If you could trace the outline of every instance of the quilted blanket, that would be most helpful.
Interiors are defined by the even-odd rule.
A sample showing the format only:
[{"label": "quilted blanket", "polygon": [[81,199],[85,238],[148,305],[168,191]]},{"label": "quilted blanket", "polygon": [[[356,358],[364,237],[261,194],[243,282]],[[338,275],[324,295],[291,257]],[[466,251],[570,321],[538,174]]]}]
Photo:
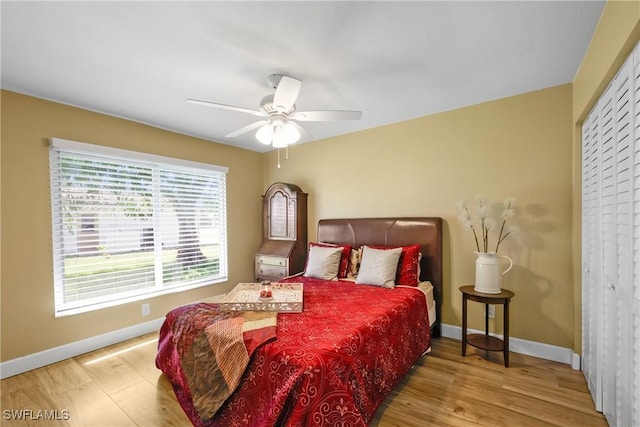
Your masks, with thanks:
[{"label": "quilted blanket", "polygon": [[[161,370],[170,369],[182,374],[174,378],[182,395],[188,394],[193,404],[193,409],[201,420],[208,420],[215,414],[224,402],[237,387],[253,353],[257,347],[275,338],[277,313],[261,312],[237,312],[219,311],[217,304],[200,303],[178,308],[168,314],[162,328],[161,337],[172,337],[172,343],[168,346],[161,340],[159,344],[160,351],[156,363]],[[167,348],[174,348],[174,354],[161,354]]]},{"label": "quilted blanket", "polygon": [[[304,309],[302,313],[282,313],[278,315],[275,339],[255,349],[236,389],[226,399],[214,415],[209,417],[212,409],[225,397],[207,397],[216,403],[201,414],[199,408],[202,402],[192,395],[190,383],[183,379],[191,376],[177,360],[180,349],[180,339],[173,336],[175,316],[168,317],[161,331],[157,364],[173,383],[177,398],[194,425],[207,427],[216,426],[365,426],[369,424],[379,406],[431,344],[427,305],[424,295],[418,288],[402,288],[388,289],[342,281],[328,281],[296,277],[294,281],[304,281]],[[194,318],[182,328],[201,328],[206,321]],[[205,375],[210,366],[197,366],[194,376]],[[189,380],[198,387],[200,378]]]}]

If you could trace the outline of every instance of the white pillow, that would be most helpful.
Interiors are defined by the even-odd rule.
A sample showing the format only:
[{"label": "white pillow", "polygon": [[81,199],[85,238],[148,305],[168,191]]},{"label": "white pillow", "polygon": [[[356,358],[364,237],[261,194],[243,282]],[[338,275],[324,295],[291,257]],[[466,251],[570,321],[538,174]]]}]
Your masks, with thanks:
[{"label": "white pillow", "polygon": [[399,259],[403,248],[386,249],[384,250],[364,246],[359,271],[356,280],[356,284],[363,284],[379,286],[392,289],[395,285],[395,280]]},{"label": "white pillow", "polygon": [[309,250],[307,264],[304,275],[302,276],[329,280],[337,280],[343,248],[341,247],[331,247],[311,246]]}]

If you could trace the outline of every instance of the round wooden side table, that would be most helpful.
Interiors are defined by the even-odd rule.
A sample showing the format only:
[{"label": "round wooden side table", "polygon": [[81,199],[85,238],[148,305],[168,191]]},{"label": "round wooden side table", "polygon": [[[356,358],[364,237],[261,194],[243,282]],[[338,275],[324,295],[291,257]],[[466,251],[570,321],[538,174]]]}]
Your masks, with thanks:
[{"label": "round wooden side table", "polygon": [[[509,307],[510,299],[516,295],[512,291],[503,289],[497,294],[482,293],[475,290],[473,285],[467,285],[459,288],[462,294],[463,309],[462,320],[462,356],[466,356],[466,348],[467,344],[477,348],[489,351],[503,351],[505,367],[509,367]],[[479,302],[485,304],[485,334],[467,334],[467,300]],[[504,312],[503,319],[503,339],[489,335],[489,305],[495,305],[502,304]]]}]

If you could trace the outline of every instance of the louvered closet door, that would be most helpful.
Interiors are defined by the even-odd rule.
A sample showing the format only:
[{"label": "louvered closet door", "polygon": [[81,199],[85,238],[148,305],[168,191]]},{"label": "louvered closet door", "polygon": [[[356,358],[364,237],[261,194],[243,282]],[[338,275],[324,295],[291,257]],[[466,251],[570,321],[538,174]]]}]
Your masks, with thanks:
[{"label": "louvered closet door", "polygon": [[595,109],[583,125],[582,146],[582,180],[583,184],[582,195],[582,266],[583,272],[582,297],[582,367],[597,410],[601,412],[602,392],[602,376],[598,369],[602,364],[602,342],[597,342],[602,340],[602,317],[600,313],[602,296],[600,273],[599,207],[600,199],[600,124],[599,109]]},{"label": "louvered closet door", "polygon": [[633,135],[632,164],[633,188],[632,205],[633,251],[632,261],[633,265],[632,282],[632,323],[631,366],[631,413],[631,425],[640,427],[640,44],[633,52],[633,65],[631,73],[633,83],[632,98]]},{"label": "louvered closet door", "polygon": [[601,198],[600,202],[601,222],[601,244],[603,296],[601,303],[603,314],[603,342],[602,353],[603,361],[602,368],[603,382],[602,386],[603,402],[603,410],[611,425],[617,425],[610,420],[615,417],[615,382],[617,325],[615,311],[615,285],[617,277],[616,220],[616,176],[615,117],[615,104],[613,100],[614,86],[610,86],[601,99],[600,103],[601,119],[601,160],[601,179],[600,184]]},{"label": "louvered closet door", "polygon": [[627,60],[614,81],[614,145],[616,165],[615,195],[616,205],[615,225],[616,277],[611,292],[615,305],[609,319],[615,319],[613,345],[617,352],[615,370],[615,386],[614,407],[605,408],[605,415],[611,414],[612,425],[631,426],[631,387],[632,357],[633,269],[633,209],[634,155],[633,132],[633,61]]},{"label": "louvered closet door", "polygon": [[583,370],[598,410],[602,410],[611,426],[640,426],[640,43],[615,77],[583,125],[583,189],[582,196],[583,326]]}]

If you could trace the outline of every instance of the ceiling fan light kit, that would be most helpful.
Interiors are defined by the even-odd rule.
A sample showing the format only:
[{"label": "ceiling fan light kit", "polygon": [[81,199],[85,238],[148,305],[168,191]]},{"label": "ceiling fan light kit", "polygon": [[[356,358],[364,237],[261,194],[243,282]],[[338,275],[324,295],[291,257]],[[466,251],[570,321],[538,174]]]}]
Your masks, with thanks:
[{"label": "ceiling fan light kit", "polygon": [[265,118],[225,135],[230,138],[236,137],[256,129],[255,137],[262,144],[271,145],[275,148],[286,148],[290,145],[300,140],[303,134],[307,139],[312,139],[311,135],[295,121],[324,121],[347,120],[359,120],[363,113],[359,111],[329,110],[323,111],[310,111],[296,112],[295,104],[302,86],[301,81],[291,77],[278,74],[273,74],[267,77],[267,82],[270,87],[275,89],[275,93],[263,98],[260,110],[256,110],[199,100],[189,99],[187,101],[195,104],[239,112],[247,113]]},{"label": "ceiling fan light kit", "polygon": [[274,148],[283,148],[300,140],[301,134],[295,126],[285,118],[271,118],[267,123],[262,125],[256,132],[256,139],[260,142],[266,145],[273,145]]},{"label": "ceiling fan light kit", "polygon": [[274,132],[274,128],[271,125],[267,124],[262,126],[257,130],[256,135],[256,139],[263,144],[268,145],[270,145],[273,139]]}]

